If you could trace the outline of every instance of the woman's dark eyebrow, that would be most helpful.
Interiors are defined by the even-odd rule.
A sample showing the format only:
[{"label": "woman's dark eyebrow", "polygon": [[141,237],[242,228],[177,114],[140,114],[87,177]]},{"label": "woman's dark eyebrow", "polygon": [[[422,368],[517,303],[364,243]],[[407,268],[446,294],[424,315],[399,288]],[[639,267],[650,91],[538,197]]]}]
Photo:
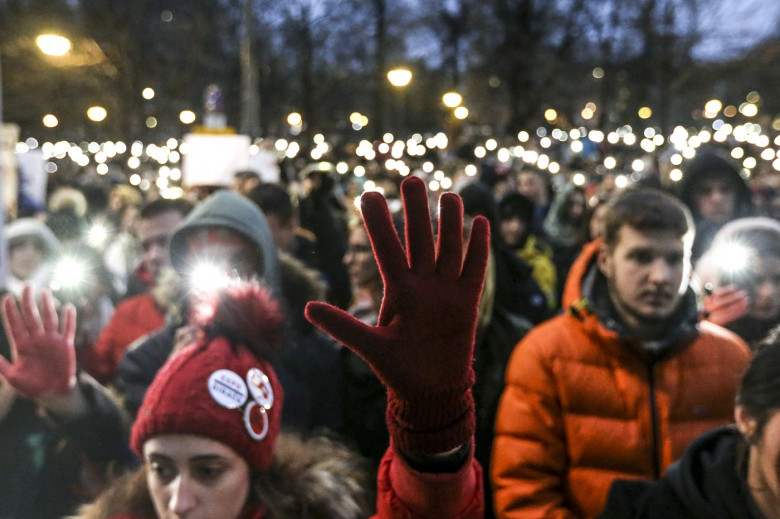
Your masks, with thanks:
[{"label": "woman's dark eyebrow", "polygon": [[199,455],[191,457],[187,460],[190,462],[200,462],[207,461],[205,462],[218,461],[222,461],[227,459],[225,457],[218,454],[202,454],[204,455]]},{"label": "woman's dark eyebrow", "polygon": [[170,461],[173,459],[172,458],[163,454],[156,452],[152,452],[147,455],[148,459],[156,461]]}]

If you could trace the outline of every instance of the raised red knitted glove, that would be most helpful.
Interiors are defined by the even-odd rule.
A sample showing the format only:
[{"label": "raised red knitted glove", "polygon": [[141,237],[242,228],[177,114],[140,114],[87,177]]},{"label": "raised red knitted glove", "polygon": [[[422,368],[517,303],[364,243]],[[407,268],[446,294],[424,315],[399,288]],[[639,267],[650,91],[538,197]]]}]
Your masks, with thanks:
[{"label": "raised red knitted glove", "polygon": [[377,326],[369,326],[336,307],[324,303],[310,302],[305,310],[308,319],[365,359],[388,388],[387,423],[394,445],[408,453],[431,454],[448,451],[468,441],[474,432],[474,403],[471,390],[474,380],[472,360],[478,305],[488,257],[489,228],[485,218],[475,218],[464,262],[463,256],[462,203],[457,195],[449,193],[441,195],[438,242],[435,250],[425,183],[418,178],[410,177],[400,185],[404,204],[407,247],[406,253],[394,229],[385,199],[378,192],[365,193],[361,200],[363,217],[384,283],[384,293]]},{"label": "raised red knitted glove", "polygon": [[0,356],[0,375],[21,394],[29,398],[35,398],[66,393],[76,386],[76,358],[74,344],[76,328],[76,312],[73,305],[66,305],[63,311],[62,327],[61,331],[52,293],[48,291],[41,292],[41,309],[40,313],[35,302],[32,289],[28,286],[23,289],[20,312],[13,297],[7,296],[3,299],[2,314],[7,336],[10,342],[12,363]]}]

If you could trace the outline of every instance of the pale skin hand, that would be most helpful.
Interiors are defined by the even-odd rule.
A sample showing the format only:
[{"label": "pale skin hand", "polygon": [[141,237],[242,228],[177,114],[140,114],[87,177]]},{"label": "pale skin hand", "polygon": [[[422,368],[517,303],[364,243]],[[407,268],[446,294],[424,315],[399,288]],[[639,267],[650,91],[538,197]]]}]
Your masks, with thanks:
[{"label": "pale skin hand", "polygon": [[0,379],[0,423],[6,417],[12,406],[16,398],[16,394],[14,390],[11,386]]},{"label": "pale skin hand", "polygon": [[719,325],[724,326],[738,319],[746,314],[750,303],[748,293],[734,285],[726,285],[717,288],[714,292],[706,297],[703,302],[703,306],[708,320]]},{"label": "pale skin hand", "polygon": [[49,290],[41,292],[40,311],[35,301],[32,289],[28,286],[23,289],[21,304],[19,308],[12,296],[6,296],[2,302],[2,315],[11,350],[11,361],[0,356],[0,377],[19,394],[32,399],[47,410],[63,417],[74,416],[87,410],[87,403],[76,382],[76,360],[74,342],[76,327],[76,311],[72,305],[66,305],[62,312],[62,324],[57,313],[53,296]]}]

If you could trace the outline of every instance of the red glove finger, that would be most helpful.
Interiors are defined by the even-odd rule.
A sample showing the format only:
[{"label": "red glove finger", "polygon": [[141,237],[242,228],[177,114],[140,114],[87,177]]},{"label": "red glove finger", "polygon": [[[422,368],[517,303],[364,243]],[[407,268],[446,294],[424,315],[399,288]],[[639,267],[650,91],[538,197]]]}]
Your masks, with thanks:
[{"label": "red glove finger", "polygon": [[419,274],[430,274],[434,272],[435,264],[434,244],[430,212],[425,184],[421,181],[403,182],[401,187],[405,218],[406,239],[409,263],[412,271]]},{"label": "red glove finger", "polygon": [[407,266],[407,259],[399,238],[392,221],[390,213],[383,196],[377,192],[367,192],[361,196],[361,214],[367,230],[374,230],[369,236],[378,265],[385,270],[398,271]]},{"label": "red glove finger", "polygon": [[450,193],[445,193],[440,199],[439,232],[439,249],[437,253],[437,272],[448,279],[456,279],[460,275],[463,262],[462,257],[463,253],[462,244],[463,208],[457,195]]},{"label": "red glove finger", "polygon": [[[376,338],[375,327],[368,325],[341,309],[326,303],[311,301],[305,306],[305,315],[310,322],[327,333],[339,342],[349,347],[352,343],[371,344]],[[358,354],[363,356],[362,352],[353,350]]]}]

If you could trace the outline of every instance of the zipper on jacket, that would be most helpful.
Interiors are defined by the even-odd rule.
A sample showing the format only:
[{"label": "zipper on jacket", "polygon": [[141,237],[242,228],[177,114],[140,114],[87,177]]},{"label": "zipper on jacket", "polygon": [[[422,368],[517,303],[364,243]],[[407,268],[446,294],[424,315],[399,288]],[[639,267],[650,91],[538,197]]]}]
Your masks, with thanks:
[{"label": "zipper on jacket", "polygon": [[647,365],[647,370],[649,393],[649,400],[650,416],[652,431],[652,449],[653,463],[654,479],[660,479],[662,471],[661,467],[660,438],[658,419],[658,412],[655,391],[654,367],[655,363],[652,362]]}]

